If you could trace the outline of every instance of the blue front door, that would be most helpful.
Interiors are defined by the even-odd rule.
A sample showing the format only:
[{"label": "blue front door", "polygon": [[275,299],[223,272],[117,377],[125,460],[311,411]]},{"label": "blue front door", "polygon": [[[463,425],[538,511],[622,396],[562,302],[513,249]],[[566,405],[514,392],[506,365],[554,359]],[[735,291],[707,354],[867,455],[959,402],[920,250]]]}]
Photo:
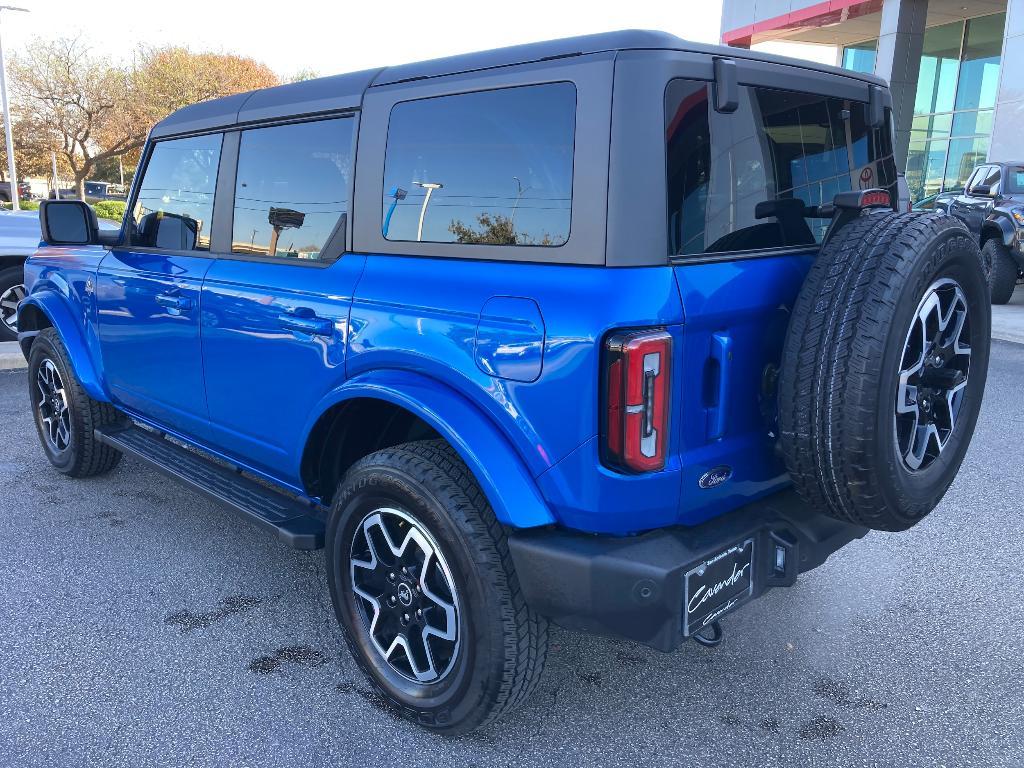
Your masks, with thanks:
[{"label": "blue front door", "polygon": [[212,262],[209,257],[143,252],[117,248],[105,257],[99,268],[96,288],[98,325],[105,377],[112,395],[119,404],[150,420],[187,435],[202,439],[207,433],[208,417],[205,401],[200,342],[200,306],[202,281]]},{"label": "blue front door", "polygon": [[112,249],[99,266],[96,289],[97,321],[105,379],[116,402],[141,417],[186,436],[202,440],[208,433],[200,338],[201,286],[214,259],[209,254],[215,190],[220,160],[222,138],[219,133],[154,143],[131,209],[127,214],[121,245]]}]

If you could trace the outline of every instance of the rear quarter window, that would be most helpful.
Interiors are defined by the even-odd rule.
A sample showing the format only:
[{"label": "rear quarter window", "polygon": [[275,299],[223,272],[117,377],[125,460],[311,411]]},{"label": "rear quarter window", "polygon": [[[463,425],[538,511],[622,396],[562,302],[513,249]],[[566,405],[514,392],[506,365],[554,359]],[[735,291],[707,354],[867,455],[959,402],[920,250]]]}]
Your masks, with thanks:
[{"label": "rear quarter window", "polygon": [[830,201],[838,192],[875,187],[888,188],[894,196],[897,178],[889,125],[873,130],[867,125],[865,104],[836,98],[765,88],[741,87],[739,108],[732,114],[717,113],[709,106],[709,83],[674,79],[666,91],[667,194],[670,255],[713,254],[813,246],[820,243],[829,222],[804,216],[806,207]]},{"label": "rear quarter window", "polygon": [[558,82],[429,98],[398,103],[392,109],[389,122],[381,206],[381,232],[387,240],[463,244],[556,247],[566,243],[570,235],[576,102],[576,88],[571,82]]}]

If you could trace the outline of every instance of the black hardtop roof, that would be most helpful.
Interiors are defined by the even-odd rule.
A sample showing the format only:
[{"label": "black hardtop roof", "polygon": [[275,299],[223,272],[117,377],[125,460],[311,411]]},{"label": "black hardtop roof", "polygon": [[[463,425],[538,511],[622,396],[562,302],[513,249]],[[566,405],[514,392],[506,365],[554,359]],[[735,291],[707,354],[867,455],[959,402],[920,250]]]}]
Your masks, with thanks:
[{"label": "black hardtop roof", "polygon": [[657,50],[678,50],[782,63],[807,69],[838,74],[878,84],[885,84],[882,79],[835,67],[736,48],[695,43],[664,32],[640,30],[624,30],[514,46],[420,62],[314,79],[230,96],[199,103],[178,110],[156,124],[151,133],[151,139],[247,124],[255,121],[278,119],[359,108],[367,88],[422,79],[599,52],[652,49]]}]

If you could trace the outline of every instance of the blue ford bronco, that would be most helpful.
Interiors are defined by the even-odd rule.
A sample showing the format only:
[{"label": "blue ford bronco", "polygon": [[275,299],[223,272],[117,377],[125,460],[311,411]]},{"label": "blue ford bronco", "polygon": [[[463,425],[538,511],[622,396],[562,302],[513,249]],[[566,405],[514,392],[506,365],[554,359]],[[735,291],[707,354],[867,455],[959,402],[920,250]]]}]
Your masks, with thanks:
[{"label": "blue ford bronco", "polygon": [[302,82],[202,103],[176,112],[152,129],[120,233],[99,233],[91,211],[78,200],[43,203],[41,248],[28,260],[18,337],[29,362],[29,392],[42,447],[56,470],[79,478],[110,471],[128,453],[224,503],[298,549],[325,548],[332,604],[351,653],[383,698],[402,715],[433,730],[458,734],[492,721],[529,696],[544,667],[549,623],[625,638],[668,652],[687,639],[716,645],[724,615],[824,562],[831,553],[869,532],[907,530],[934,508],[958,471],[976,425],[988,368],[990,296],[975,239],[954,216],[896,212],[890,97],[882,82],[868,76],[742,50],[693,44],[659,32],[621,32],[536,44]]}]

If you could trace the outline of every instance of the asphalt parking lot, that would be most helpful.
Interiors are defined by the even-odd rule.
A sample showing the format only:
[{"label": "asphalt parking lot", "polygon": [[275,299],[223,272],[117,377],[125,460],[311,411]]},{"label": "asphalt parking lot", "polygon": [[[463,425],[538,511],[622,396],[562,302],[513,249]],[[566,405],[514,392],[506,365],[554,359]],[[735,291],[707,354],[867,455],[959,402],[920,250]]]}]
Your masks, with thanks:
[{"label": "asphalt parking lot", "polygon": [[330,610],[321,553],[292,552],[261,531],[130,459],[108,477],[74,482],[50,470],[37,443],[26,403],[26,373],[0,370],[0,762],[12,766],[143,765],[573,766],[666,765],[1019,766],[1024,758],[1024,621],[1021,549],[1024,545],[1024,346],[996,340],[979,430],[961,474],[939,509],[913,531],[899,535],[874,534],[840,552],[790,590],[778,590],[724,621],[725,643],[713,651],[691,643],[670,655],[608,640],[555,630],[546,678],[530,703],[496,726],[457,741],[429,735],[383,712],[345,650]]}]

